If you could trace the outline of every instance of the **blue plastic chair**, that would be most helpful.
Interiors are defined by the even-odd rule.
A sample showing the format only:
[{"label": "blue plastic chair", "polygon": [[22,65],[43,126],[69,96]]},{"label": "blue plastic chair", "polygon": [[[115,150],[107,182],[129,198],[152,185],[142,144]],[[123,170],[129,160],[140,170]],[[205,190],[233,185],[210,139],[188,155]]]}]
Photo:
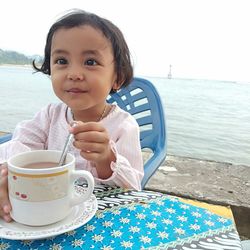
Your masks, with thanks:
[{"label": "blue plastic chair", "polygon": [[12,138],[12,134],[11,133],[7,133],[1,136],[0,137],[0,144],[8,141]]},{"label": "blue plastic chair", "polygon": [[154,86],[150,81],[140,78],[134,78],[131,84],[127,87],[121,89],[117,92],[110,95],[107,100],[110,103],[117,103],[117,105],[134,116],[136,120],[140,127],[140,141],[142,149],[149,149],[152,153],[151,157],[147,161],[144,165],[144,177],[142,181],[142,187],[143,189],[150,178],[164,161],[167,154],[167,141],[166,124],[164,111],[161,99],[158,92]]}]

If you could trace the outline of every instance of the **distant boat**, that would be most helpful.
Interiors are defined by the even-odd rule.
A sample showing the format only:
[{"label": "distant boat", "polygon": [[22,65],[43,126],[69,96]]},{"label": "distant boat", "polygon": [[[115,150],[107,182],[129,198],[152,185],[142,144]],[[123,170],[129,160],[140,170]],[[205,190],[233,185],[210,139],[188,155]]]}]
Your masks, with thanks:
[{"label": "distant boat", "polygon": [[172,75],[171,71],[172,65],[169,65],[169,68],[168,79],[172,79]]}]

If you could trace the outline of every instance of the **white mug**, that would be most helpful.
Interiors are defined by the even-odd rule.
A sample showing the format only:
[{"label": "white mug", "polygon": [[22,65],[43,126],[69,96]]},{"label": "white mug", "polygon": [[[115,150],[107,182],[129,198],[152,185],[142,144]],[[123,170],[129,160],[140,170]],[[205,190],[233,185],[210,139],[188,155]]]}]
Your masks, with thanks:
[{"label": "white mug", "polygon": [[[94,188],[94,178],[90,172],[83,170],[75,170],[75,157],[68,153],[66,159],[64,166],[57,166],[61,155],[61,151],[47,150],[36,150],[18,154],[12,157],[7,161],[8,169],[8,183],[9,197],[12,208],[11,216],[16,222],[32,226],[41,226],[51,224],[59,221],[65,218],[70,212],[72,207],[81,203],[89,199],[93,192]],[[77,194],[74,185],[75,181],[80,178],[84,178],[87,182],[88,186],[85,193],[81,195]]]}]

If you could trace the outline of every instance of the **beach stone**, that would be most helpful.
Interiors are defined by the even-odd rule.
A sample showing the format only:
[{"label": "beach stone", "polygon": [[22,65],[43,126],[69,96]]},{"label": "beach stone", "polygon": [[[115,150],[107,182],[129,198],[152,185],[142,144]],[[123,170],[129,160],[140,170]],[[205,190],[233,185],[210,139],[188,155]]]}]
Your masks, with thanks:
[{"label": "beach stone", "polygon": [[218,205],[230,206],[234,216],[238,232],[243,237],[250,239],[250,166],[236,165],[229,163],[218,162],[209,160],[204,160],[186,157],[168,155],[165,161],[155,174],[150,179],[145,188],[146,189],[157,191],[185,198],[198,200]]}]

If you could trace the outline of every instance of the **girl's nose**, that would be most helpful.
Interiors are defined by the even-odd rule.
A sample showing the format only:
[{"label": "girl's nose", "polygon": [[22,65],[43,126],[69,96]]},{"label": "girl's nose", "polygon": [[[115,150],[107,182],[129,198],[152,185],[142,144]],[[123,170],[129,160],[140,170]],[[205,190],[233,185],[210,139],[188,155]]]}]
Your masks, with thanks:
[{"label": "girl's nose", "polygon": [[68,72],[68,76],[67,76],[69,80],[76,81],[80,81],[84,79],[84,75],[82,70],[80,69],[72,69]]}]

